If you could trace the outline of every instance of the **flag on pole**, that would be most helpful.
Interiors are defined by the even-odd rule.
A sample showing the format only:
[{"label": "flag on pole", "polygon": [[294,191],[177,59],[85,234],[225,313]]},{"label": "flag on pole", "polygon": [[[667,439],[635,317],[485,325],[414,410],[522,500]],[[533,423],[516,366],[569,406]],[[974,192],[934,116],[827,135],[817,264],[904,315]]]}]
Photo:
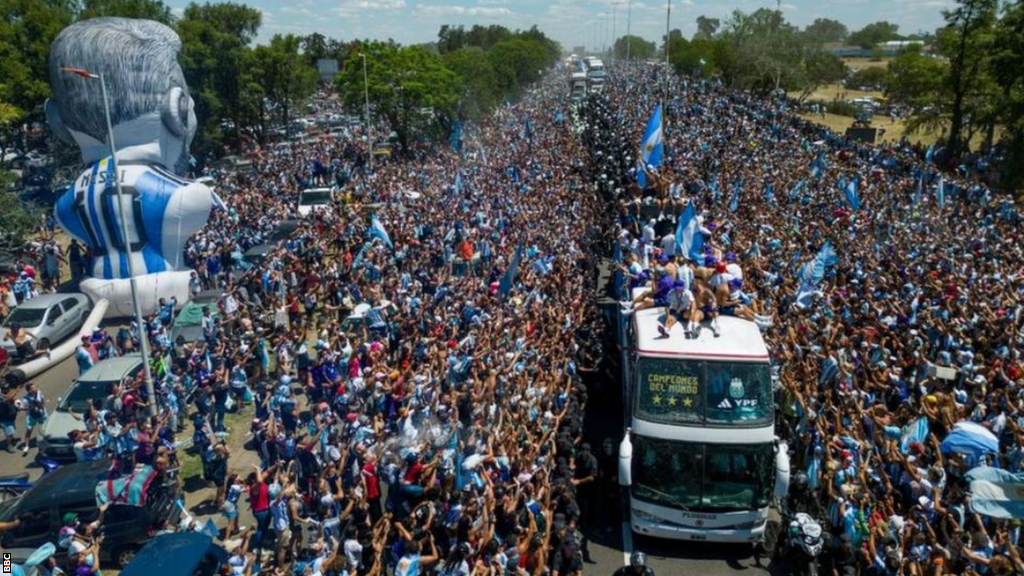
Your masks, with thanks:
[{"label": "flag on pole", "polygon": [[942,175],[940,174],[936,192],[938,204],[940,208],[944,208],[945,204],[945,188],[944,179]]},{"label": "flag on pole", "polygon": [[372,214],[371,219],[369,233],[372,236],[380,239],[390,250],[394,248],[388,233],[384,228],[376,214]]},{"label": "flag on pole", "polygon": [[728,209],[729,207],[730,212],[737,212],[739,205],[739,198],[741,190],[741,180],[734,181],[733,191],[732,195],[730,199]]},{"label": "flag on pole", "polygon": [[511,290],[516,278],[523,253],[523,243],[520,242],[513,257],[503,275],[499,285],[499,294],[503,297],[507,296]]},{"label": "flag on pole", "polygon": [[859,210],[861,204],[858,187],[859,181],[859,176],[855,175],[852,179],[845,183],[843,190],[847,200],[854,211]]},{"label": "flag on pole", "polygon": [[662,108],[659,103],[647,124],[641,144],[640,164],[638,168],[637,181],[642,188],[646,185],[646,176],[644,171],[649,164],[655,168],[660,166],[664,150],[663,143]]},{"label": "flag on pole", "polygon": [[461,193],[462,186],[461,171],[458,171],[453,185],[453,190],[456,195]]},{"label": "flag on pole", "polygon": [[703,237],[700,231],[700,227],[695,207],[693,203],[689,203],[679,218],[675,234],[675,254],[686,256],[692,260],[699,261],[703,259]]},{"label": "flag on pole", "polygon": [[925,160],[927,164],[932,164],[934,160],[935,150],[935,143],[932,143],[927,150],[925,156]]},{"label": "flag on pole", "polygon": [[721,195],[721,193],[718,184],[718,175],[716,172],[712,177],[710,185],[710,189],[712,194],[712,198],[716,203]]},{"label": "flag on pole", "polygon": [[805,184],[805,179],[800,179],[797,183],[791,190],[789,194],[789,200],[794,201],[801,192]]},{"label": "flag on pole", "polygon": [[460,151],[462,146],[462,141],[461,137],[462,131],[462,125],[461,121],[456,120],[453,127],[452,133],[450,139],[450,144],[453,150]]},{"label": "flag on pole", "polygon": [[811,173],[816,179],[820,179],[823,176],[824,170],[827,166],[827,162],[825,159],[823,151],[819,150],[819,151],[811,165]]},{"label": "flag on pole", "polygon": [[532,142],[533,134],[531,118],[528,115],[525,119],[524,128],[524,136],[528,141]]}]

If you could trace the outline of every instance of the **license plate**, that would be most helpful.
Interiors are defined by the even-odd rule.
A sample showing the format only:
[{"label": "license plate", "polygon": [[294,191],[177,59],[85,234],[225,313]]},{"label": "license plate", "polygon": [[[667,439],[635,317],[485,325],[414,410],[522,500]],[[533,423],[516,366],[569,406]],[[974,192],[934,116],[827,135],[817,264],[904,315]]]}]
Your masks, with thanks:
[{"label": "license plate", "polygon": [[706,535],[698,534],[691,534],[688,539],[699,541],[703,541],[707,539]]}]

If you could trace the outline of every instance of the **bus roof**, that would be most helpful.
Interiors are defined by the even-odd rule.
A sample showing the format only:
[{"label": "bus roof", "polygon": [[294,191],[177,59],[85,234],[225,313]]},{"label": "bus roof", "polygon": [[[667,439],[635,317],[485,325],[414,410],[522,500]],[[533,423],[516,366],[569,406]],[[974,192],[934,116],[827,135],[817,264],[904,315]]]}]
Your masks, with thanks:
[{"label": "bus roof", "polygon": [[681,322],[674,325],[668,337],[664,338],[659,335],[658,324],[665,321],[665,308],[649,308],[634,313],[634,325],[636,329],[637,352],[641,355],[651,356],[697,358],[712,360],[730,360],[744,362],[754,362],[769,361],[768,350],[759,329],[754,323],[731,316],[720,316],[718,320],[720,336],[716,338],[710,329],[705,326],[697,339],[686,339],[684,331],[684,326]]}]

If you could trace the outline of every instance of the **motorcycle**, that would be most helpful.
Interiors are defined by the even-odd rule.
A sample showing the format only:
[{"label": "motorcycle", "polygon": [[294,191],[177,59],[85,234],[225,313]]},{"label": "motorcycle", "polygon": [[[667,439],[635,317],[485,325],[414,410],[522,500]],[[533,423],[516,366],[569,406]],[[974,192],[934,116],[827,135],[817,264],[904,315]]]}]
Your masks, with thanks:
[{"label": "motorcycle", "polygon": [[784,558],[786,562],[792,566],[792,573],[801,573],[807,576],[818,576],[818,560],[823,548],[823,530],[819,522],[807,513],[799,512],[791,517],[783,537],[776,549],[776,556]]}]

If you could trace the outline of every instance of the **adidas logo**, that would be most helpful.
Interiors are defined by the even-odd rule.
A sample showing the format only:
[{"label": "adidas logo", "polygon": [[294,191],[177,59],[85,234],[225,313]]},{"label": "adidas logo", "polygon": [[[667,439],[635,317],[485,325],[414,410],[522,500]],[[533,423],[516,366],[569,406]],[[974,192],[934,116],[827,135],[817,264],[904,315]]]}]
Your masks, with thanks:
[{"label": "adidas logo", "polygon": [[724,398],[717,406],[717,408],[722,409],[730,409],[733,407],[731,403],[728,398]]}]

